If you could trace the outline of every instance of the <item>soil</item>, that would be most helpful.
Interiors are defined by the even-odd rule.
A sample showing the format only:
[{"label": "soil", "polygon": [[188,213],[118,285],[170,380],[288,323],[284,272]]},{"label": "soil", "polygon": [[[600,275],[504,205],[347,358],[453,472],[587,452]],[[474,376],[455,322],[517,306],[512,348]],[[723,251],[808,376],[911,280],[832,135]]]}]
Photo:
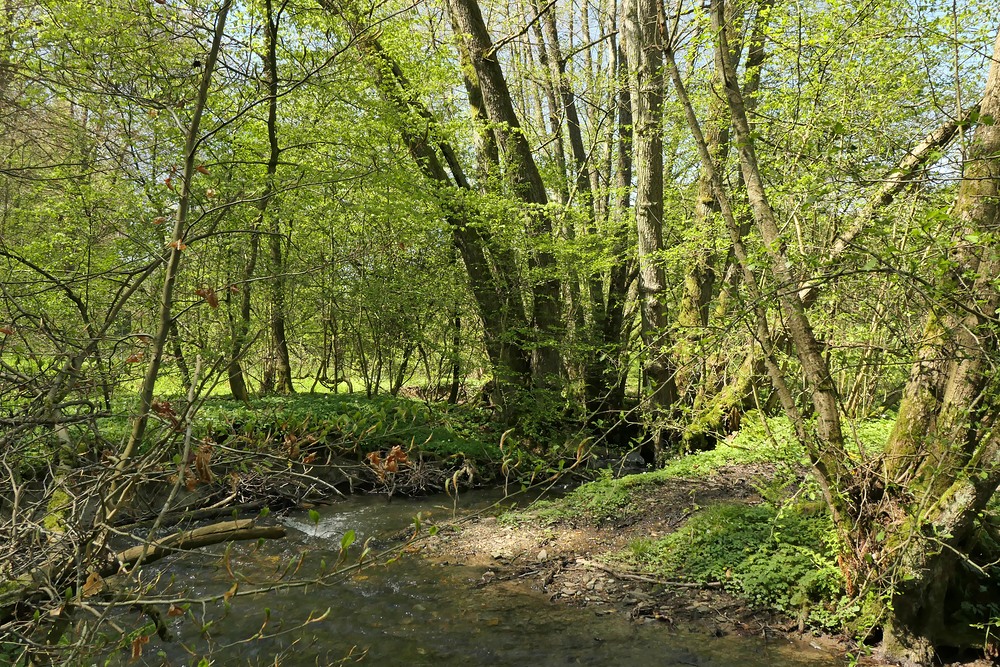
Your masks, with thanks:
[{"label": "soil", "polygon": [[[686,519],[702,507],[722,502],[760,503],[754,482],[772,477],[773,468],[766,464],[723,466],[708,477],[672,480],[665,484],[636,488],[627,507],[612,520],[596,521],[580,516],[551,523],[524,521],[511,525],[492,516],[476,516],[440,531],[437,539],[426,542],[422,554],[440,563],[458,563],[486,568],[479,587],[512,580],[547,593],[551,602],[591,608],[598,613],[627,614],[637,623],[656,623],[681,632],[703,633],[709,636],[762,636],[805,645],[839,656],[858,651],[857,642],[848,637],[820,633],[803,626],[801,621],[769,609],[755,608],[725,591],[724,582],[712,582],[706,585],[660,579],[609,562],[604,557],[624,550],[637,538],[657,538],[679,529]],[[952,667],[980,667],[994,663],[980,661],[951,663]],[[874,665],[887,664],[867,656],[860,664]]]}]

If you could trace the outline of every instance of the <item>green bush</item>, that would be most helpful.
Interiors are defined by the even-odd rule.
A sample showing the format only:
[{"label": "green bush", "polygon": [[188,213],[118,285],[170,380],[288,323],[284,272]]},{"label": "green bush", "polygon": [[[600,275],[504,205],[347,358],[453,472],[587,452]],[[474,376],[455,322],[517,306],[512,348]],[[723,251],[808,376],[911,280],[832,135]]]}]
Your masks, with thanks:
[{"label": "green bush", "polygon": [[655,548],[647,551],[645,566],[652,571],[672,578],[679,577],[699,582],[724,581],[731,578],[734,569],[769,539],[775,514],[769,507],[732,504],[721,504],[708,507],[696,514],[679,529],[658,541]]}]

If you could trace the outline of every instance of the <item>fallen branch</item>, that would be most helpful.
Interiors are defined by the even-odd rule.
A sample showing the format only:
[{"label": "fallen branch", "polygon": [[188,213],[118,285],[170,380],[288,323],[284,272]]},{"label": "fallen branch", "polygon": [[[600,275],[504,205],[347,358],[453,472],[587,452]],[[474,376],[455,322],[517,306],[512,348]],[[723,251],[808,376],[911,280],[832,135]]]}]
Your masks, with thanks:
[{"label": "fallen branch", "polygon": [[[117,553],[112,560],[96,571],[102,577],[108,577],[118,573],[142,559],[144,565],[176,552],[190,550],[228,541],[283,538],[286,530],[283,526],[255,526],[252,519],[226,521],[190,530],[178,532],[156,541],[136,546]],[[4,623],[14,616],[17,605],[24,603],[50,584],[55,573],[68,570],[65,563],[51,563],[38,568],[0,586],[0,623]]]},{"label": "fallen branch", "polygon": [[[175,525],[182,522],[193,522],[251,512],[258,513],[268,504],[263,499],[257,501],[228,506],[197,509],[182,509],[170,512],[165,515],[160,525],[164,527]],[[150,523],[156,516],[148,516],[144,519],[133,520],[129,523],[119,526],[119,530],[129,530]]]},{"label": "fallen branch", "polygon": [[616,570],[601,563],[581,558],[577,558],[576,563],[588,568],[601,570],[618,579],[625,579],[666,586],[689,588],[723,588],[723,583],[719,581],[709,582],[690,582],[661,579],[625,571]]},{"label": "fallen branch", "polygon": [[151,543],[136,546],[118,553],[113,562],[101,570],[101,576],[110,576],[142,559],[144,563],[151,563],[175,552],[195,549],[227,541],[237,541],[257,539],[277,539],[285,536],[285,526],[255,526],[253,519],[242,519],[222,522],[191,530],[179,532]]}]

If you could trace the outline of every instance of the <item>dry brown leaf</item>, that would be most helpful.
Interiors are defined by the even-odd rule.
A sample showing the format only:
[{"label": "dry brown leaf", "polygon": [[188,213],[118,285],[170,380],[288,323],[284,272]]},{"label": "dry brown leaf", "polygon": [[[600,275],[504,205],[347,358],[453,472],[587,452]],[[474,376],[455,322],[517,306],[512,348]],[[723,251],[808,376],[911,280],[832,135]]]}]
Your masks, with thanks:
[{"label": "dry brown leaf", "polygon": [[214,475],[211,469],[210,464],[212,453],[212,445],[204,444],[200,446],[195,454],[194,466],[199,480],[204,483],[211,483],[214,479]]},{"label": "dry brown leaf", "polygon": [[98,572],[91,572],[88,577],[82,589],[81,593],[84,598],[90,597],[102,591],[104,587],[104,581]]},{"label": "dry brown leaf", "polygon": [[205,299],[213,310],[219,308],[219,299],[214,289],[210,287],[204,287],[195,290],[195,294]]}]

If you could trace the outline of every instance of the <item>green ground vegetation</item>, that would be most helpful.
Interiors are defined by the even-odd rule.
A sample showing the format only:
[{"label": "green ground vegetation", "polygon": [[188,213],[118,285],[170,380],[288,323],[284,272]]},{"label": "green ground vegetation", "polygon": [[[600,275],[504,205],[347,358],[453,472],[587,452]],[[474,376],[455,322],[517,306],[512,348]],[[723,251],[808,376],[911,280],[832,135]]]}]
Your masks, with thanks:
[{"label": "green ground vegetation", "polygon": [[[698,583],[718,582],[751,605],[777,609],[799,619],[802,624],[829,630],[851,630],[865,626],[866,604],[846,595],[844,578],[837,562],[838,547],[835,529],[814,480],[807,472],[805,453],[795,440],[790,424],[782,416],[763,419],[755,413],[748,416],[741,431],[713,450],[677,458],[658,470],[615,478],[609,469],[597,479],[577,488],[563,498],[539,502],[529,508],[508,513],[500,519],[511,526],[530,521],[552,525],[569,520],[609,521],[648,511],[648,494],[658,487],[711,477],[725,466],[743,466],[754,477],[750,481],[762,501],[754,503],[724,500],[701,507],[692,500],[689,516],[676,531],[659,538],[640,538],[631,542],[625,550],[610,557],[611,563],[664,579]],[[869,456],[882,450],[894,422],[890,417],[860,421],[854,425],[851,456]]]}]

